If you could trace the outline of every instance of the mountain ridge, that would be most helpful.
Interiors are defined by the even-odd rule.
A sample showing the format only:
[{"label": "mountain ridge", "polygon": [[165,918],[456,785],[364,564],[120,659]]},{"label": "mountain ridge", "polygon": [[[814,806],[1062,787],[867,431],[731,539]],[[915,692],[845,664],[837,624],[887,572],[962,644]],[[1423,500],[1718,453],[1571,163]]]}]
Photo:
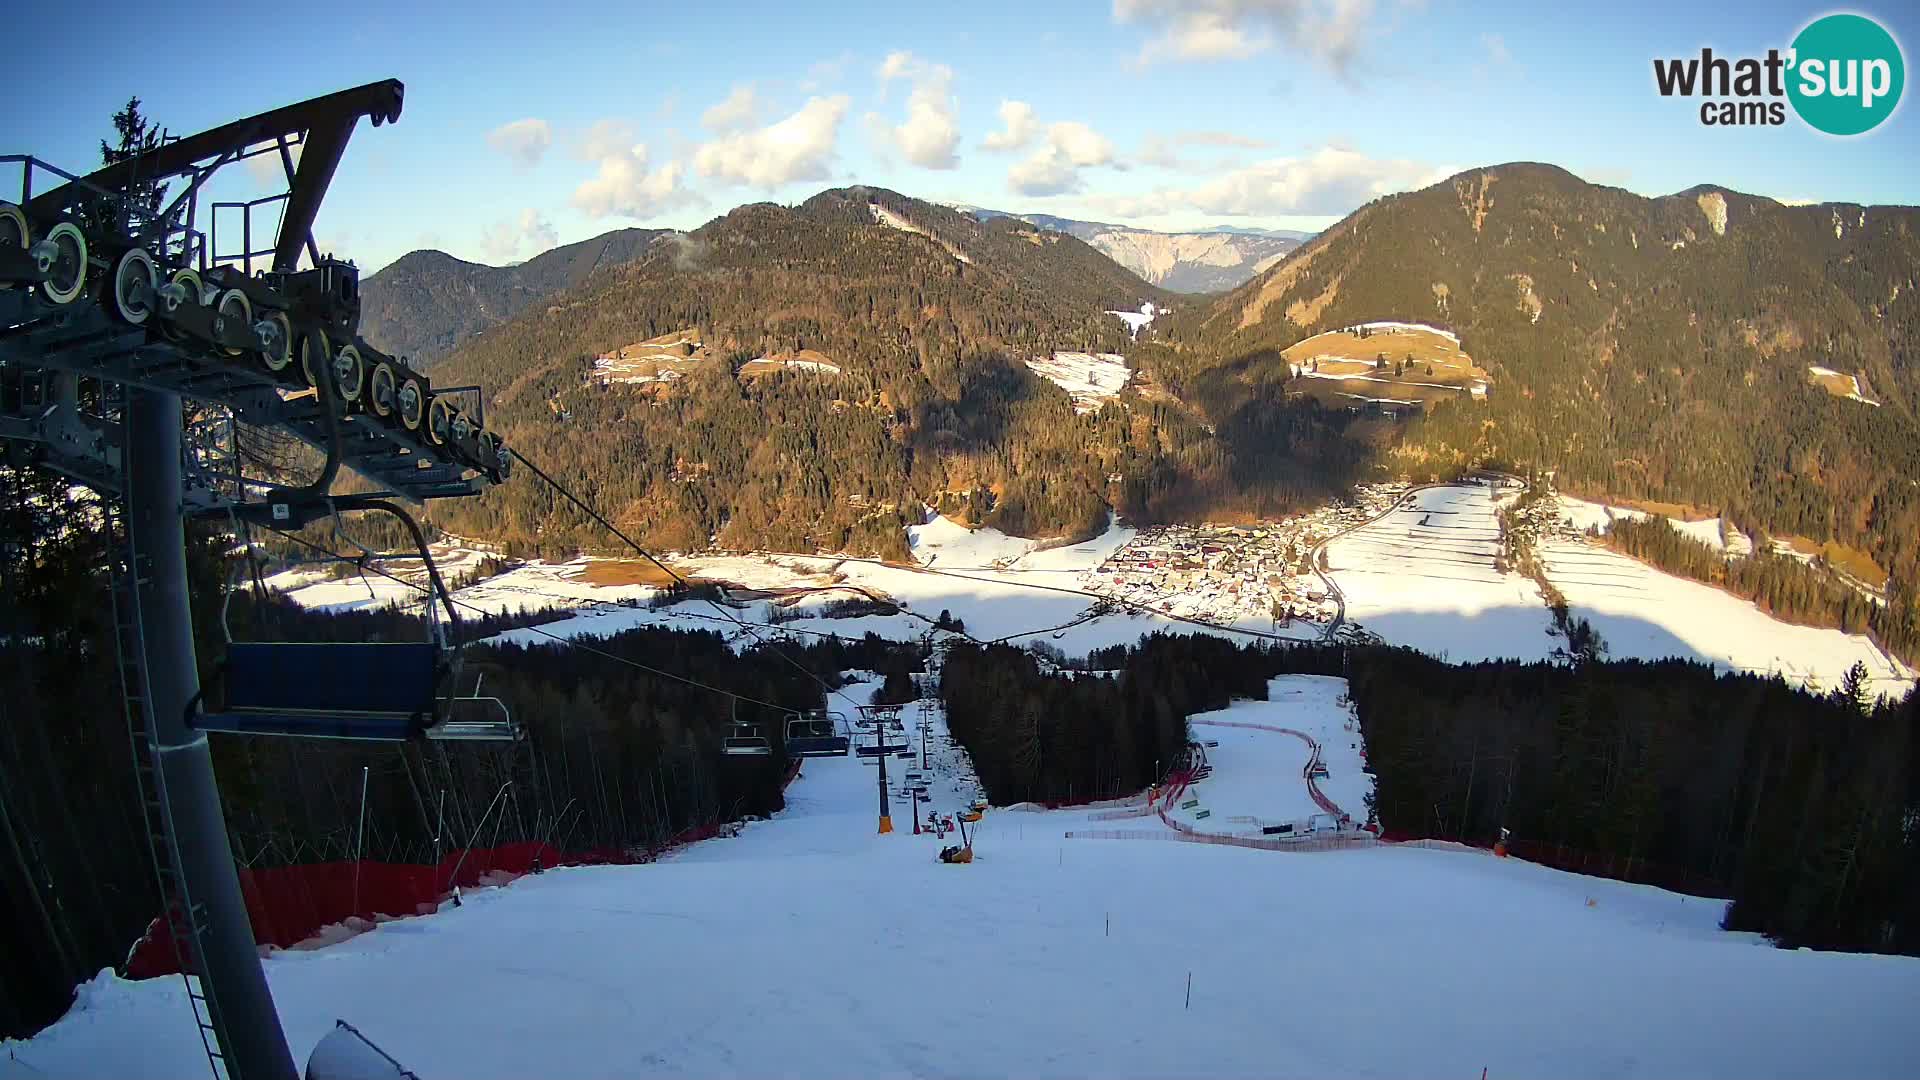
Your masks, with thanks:
[{"label": "mountain ridge", "polygon": [[[1278,351],[1317,332],[1383,318],[1429,322],[1455,332],[1494,379],[1485,403],[1440,404],[1413,423],[1387,454],[1396,467],[1421,476],[1487,463],[1556,470],[1563,482],[1596,494],[1702,505],[1724,510],[1746,530],[1840,541],[1870,552],[1909,590],[1920,574],[1920,358],[1920,301],[1914,297],[1920,254],[1920,209],[1835,203],[1794,206],[1708,184],[1654,198],[1586,182],[1555,165],[1525,162],[1468,170],[1421,190],[1375,199],[1239,288],[1159,321],[1140,359],[1177,394],[1198,386],[1240,388],[1285,375]],[[1855,377],[1861,392],[1853,401],[1823,389],[1808,374],[1816,367]]]},{"label": "mountain ridge", "polygon": [[1042,213],[1017,213],[961,204],[954,207],[981,219],[1014,218],[1081,238],[1154,284],[1176,292],[1195,293],[1214,292],[1237,286],[1310,238],[1312,233],[1233,226],[1177,231],[1159,231],[1109,223],[1066,218]]},{"label": "mountain ridge", "polygon": [[560,291],[577,286],[597,267],[630,261],[672,230],[630,228],[615,230],[575,243],[556,247],[519,263],[499,267],[464,260],[433,248],[412,251],[361,281],[362,333],[375,347],[409,358],[419,366],[429,366],[459,346],[461,342],[515,316],[526,307]]}]

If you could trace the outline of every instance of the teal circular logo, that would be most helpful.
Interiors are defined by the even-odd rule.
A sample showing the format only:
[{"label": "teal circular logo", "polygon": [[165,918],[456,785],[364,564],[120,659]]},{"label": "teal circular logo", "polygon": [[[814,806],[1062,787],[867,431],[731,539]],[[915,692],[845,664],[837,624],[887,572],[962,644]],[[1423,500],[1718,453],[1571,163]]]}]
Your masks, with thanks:
[{"label": "teal circular logo", "polygon": [[1833,14],[1817,19],[1801,31],[1792,43],[1793,56],[1787,91],[1794,109],[1806,123],[1823,132],[1840,136],[1858,135],[1873,129],[1891,115],[1897,105],[1904,86],[1904,60],[1897,41],[1874,20],[1855,14]]}]

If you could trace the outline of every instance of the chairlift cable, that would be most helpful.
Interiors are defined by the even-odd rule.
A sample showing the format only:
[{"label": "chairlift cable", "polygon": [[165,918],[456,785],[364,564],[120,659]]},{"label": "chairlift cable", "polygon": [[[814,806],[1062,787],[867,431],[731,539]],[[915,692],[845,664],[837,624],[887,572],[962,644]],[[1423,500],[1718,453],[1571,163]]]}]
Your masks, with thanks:
[{"label": "chairlift cable", "polygon": [[[506,451],[550,487],[684,588],[692,589],[690,583],[626,534],[596,509],[562,485],[517,449],[510,446]],[[831,686],[815,672],[765,640],[746,622],[740,619],[722,605],[709,598],[704,601],[752,637],[755,641],[806,675],[829,694],[838,696],[856,709],[861,706],[842,690]]]}]

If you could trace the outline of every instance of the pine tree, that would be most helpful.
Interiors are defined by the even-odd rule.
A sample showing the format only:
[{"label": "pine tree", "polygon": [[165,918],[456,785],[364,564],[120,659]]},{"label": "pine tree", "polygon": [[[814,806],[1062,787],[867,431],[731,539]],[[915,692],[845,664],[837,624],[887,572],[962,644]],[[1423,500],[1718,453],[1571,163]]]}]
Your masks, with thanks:
[{"label": "pine tree", "polygon": [[1869,673],[1863,662],[1856,660],[1844,675],[1842,685],[1838,692],[1840,699],[1862,715],[1868,713],[1872,708],[1871,691],[1869,685]]},{"label": "pine tree", "polygon": [[[158,149],[161,144],[161,131],[141,112],[141,100],[135,95],[112,118],[114,137],[100,141],[101,164],[110,165],[133,159]],[[167,184],[137,174],[123,187],[124,201],[117,207],[96,207],[91,210],[127,233],[137,235],[147,228],[161,211]]]}]

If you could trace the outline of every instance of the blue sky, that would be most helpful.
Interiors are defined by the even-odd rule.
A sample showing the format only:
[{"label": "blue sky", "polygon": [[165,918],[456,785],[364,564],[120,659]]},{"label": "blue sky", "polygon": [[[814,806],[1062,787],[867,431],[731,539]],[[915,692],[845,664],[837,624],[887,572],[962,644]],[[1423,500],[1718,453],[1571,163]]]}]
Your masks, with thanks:
[{"label": "blue sky", "polygon": [[[1223,225],[1320,228],[1377,194],[1422,185],[1464,168],[1515,160],[1552,161],[1590,180],[1657,195],[1708,182],[1786,200],[1920,203],[1920,119],[1909,103],[1867,137],[1824,137],[1790,116],[1785,127],[1703,128],[1692,104],[1654,93],[1650,60],[1699,53],[1761,55],[1831,8],[1762,2],[1740,9],[1628,0],[1572,15],[1541,4],[1382,0],[1114,0],[947,5],[609,4],[298,5],[266,18],[259,6],[204,5],[179,18],[158,17],[152,4],[124,5],[125,31],[85,31],[86,57],[53,45],[74,35],[74,7],[30,1],[10,19],[18,47],[0,74],[0,151],[34,153],[69,168],[92,167],[111,112],[134,93],[154,119],[181,133],[385,76],[407,83],[406,110],[397,127],[359,128],[315,230],[323,246],[375,268],[418,246],[497,264],[623,225],[691,227],[749,200],[798,201],[824,188],[863,181],[927,198],[1173,229]],[[1879,19],[1914,57],[1920,8],[1882,4],[1847,8]],[[222,197],[263,190],[243,168],[226,175]],[[111,3],[88,6],[89,26],[114,24]]]}]

